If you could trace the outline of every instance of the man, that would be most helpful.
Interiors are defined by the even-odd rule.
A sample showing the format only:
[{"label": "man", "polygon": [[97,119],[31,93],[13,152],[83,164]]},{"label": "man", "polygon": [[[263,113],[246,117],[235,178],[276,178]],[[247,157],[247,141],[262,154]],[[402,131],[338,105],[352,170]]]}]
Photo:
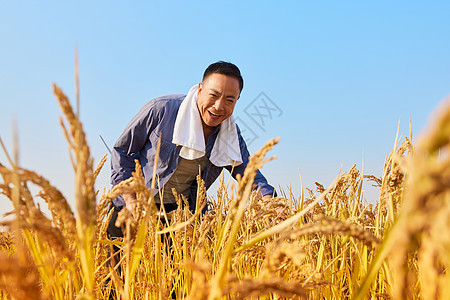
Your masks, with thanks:
[{"label": "man", "polygon": [[[234,178],[237,174],[243,174],[248,162],[249,152],[232,115],[234,109],[243,87],[243,80],[239,70],[234,64],[221,61],[210,65],[204,73],[202,82],[192,87],[187,95],[170,95],[157,98],[148,102],[129,123],[116,143],[112,152],[111,165],[112,169],[111,182],[115,185],[131,176],[135,168],[134,160],[138,159],[141,165],[147,187],[151,187],[158,139],[161,138],[161,146],[156,169],[157,181],[155,185],[155,202],[158,208],[162,202],[167,212],[178,208],[172,193],[173,188],[188,199],[190,210],[195,211],[196,191],[196,176],[200,171],[207,190],[220,174],[223,168],[228,169]],[[255,189],[259,189],[264,198],[271,198],[275,193],[274,188],[268,184],[264,176],[258,171],[254,183]],[[115,207],[118,212],[124,206],[133,212],[135,201],[135,194],[125,194],[113,201]],[[114,215],[108,229],[109,236],[121,236],[120,229],[113,227],[117,215]]]}]

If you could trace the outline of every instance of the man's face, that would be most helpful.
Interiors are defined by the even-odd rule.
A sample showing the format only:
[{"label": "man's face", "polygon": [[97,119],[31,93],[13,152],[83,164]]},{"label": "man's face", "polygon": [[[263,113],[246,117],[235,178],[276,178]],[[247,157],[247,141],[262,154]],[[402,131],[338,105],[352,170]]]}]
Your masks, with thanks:
[{"label": "man's face", "polygon": [[217,126],[232,115],[235,105],[240,96],[240,92],[239,81],[235,78],[221,74],[215,73],[210,75],[201,83],[199,83],[198,94],[197,93],[198,99],[197,105],[202,119],[203,126],[212,127]]}]

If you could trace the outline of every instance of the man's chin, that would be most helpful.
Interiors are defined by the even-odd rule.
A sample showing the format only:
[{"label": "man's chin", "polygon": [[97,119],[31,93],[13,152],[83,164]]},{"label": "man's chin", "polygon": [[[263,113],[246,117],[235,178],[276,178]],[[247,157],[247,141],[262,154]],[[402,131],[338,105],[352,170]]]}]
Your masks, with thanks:
[{"label": "man's chin", "polygon": [[219,126],[221,122],[218,123],[216,122],[212,123],[205,124],[208,125],[206,126],[213,128],[218,126],[218,124]]},{"label": "man's chin", "polygon": [[209,127],[216,127],[222,123],[224,121],[222,120],[218,121],[206,122],[204,123]]}]

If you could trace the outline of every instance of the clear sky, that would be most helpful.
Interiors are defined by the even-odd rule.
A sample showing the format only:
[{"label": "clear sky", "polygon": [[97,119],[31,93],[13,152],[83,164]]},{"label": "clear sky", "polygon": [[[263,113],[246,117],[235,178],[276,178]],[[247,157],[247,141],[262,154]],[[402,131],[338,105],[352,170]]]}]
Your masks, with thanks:
[{"label": "clear sky", "polygon": [[[211,63],[220,60],[231,61],[239,66],[244,78],[244,89],[235,112],[239,124],[247,129],[246,139],[251,139],[250,151],[254,152],[272,137],[281,137],[280,143],[271,153],[279,158],[264,166],[262,171],[273,185],[286,189],[290,184],[297,195],[300,191],[299,168],[306,187],[312,188],[315,180],[327,186],[341,170],[346,171],[355,163],[360,170],[364,156],[365,173],[381,176],[386,152],[393,147],[399,118],[401,135],[408,135],[410,117],[415,135],[421,131],[436,105],[450,95],[450,1],[163,1],[0,1],[0,136],[12,152],[12,123],[15,118],[18,122],[21,165],[44,175],[73,202],[73,177],[66,143],[57,119],[60,111],[52,92],[51,83],[56,82],[74,102],[74,48],[78,45],[81,95],[81,116],[96,163],[107,151],[98,135],[112,146],[128,122],[144,103],[155,97],[167,94],[184,93],[201,80],[204,69]],[[97,189],[109,188],[109,159],[100,176]],[[11,205],[2,198],[0,212],[7,210]],[[377,193],[367,192],[366,199],[374,202]],[[0,161],[7,165],[5,157],[1,152]]]}]

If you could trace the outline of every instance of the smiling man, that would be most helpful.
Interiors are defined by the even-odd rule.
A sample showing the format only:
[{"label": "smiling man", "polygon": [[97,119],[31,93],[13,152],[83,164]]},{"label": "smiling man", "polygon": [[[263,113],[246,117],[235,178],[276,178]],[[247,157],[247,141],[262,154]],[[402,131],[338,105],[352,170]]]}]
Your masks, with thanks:
[{"label": "smiling man", "polygon": [[[243,87],[243,80],[239,70],[234,64],[226,62],[212,63],[205,71],[202,82],[192,87],[187,95],[170,95],[157,98],[148,102],[129,123],[114,146],[111,162],[112,171],[111,182],[115,185],[131,176],[135,168],[134,160],[138,159],[141,164],[147,187],[151,187],[158,141],[161,137],[161,147],[156,168],[157,178],[155,193],[155,202],[158,207],[163,203],[167,213],[178,207],[171,191],[174,187],[178,194],[184,195],[189,201],[190,210],[195,209],[197,183],[196,176],[200,171],[207,190],[225,168],[230,171],[235,178],[237,174],[243,174],[248,162],[249,152],[232,115]],[[263,197],[270,198],[275,192],[273,187],[268,184],[264,176],[258,171],[254,183],[255,189],[259,189]],[[133,212],[135,195],[125,194],[113,201],[116,212],[125,207]],[[118,213],[114,213],[108,228],[109,236],[122,236],[119,228],[114,225]]]}]

